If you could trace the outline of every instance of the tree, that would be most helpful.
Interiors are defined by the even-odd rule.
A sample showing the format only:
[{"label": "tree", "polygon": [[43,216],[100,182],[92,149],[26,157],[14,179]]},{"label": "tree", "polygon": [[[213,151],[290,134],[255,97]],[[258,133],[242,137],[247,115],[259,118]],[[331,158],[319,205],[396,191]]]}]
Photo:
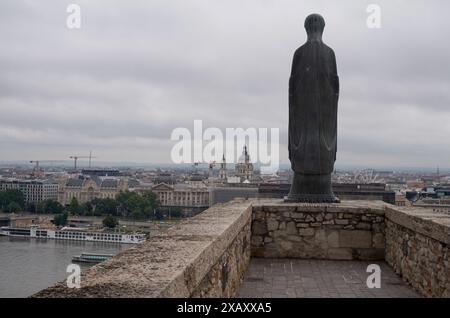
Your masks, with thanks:
[{"label": "tree", "polygon": [[71,201],[69,205],[68,211],[73,215],[77,215],[78,214],[80,210],[80,206],[78,200],[77,201],[76,197],[72,197]]},{"label": "tree", "polygon": [[143,202],[143,206],[142,204],[143,210],[143,214],[147,217],[152,217],[154,213],[153,213],[159,206],[159,202],[157,194],[151,191],[144,191],[142,194]]},{"label": "tree", "polygon": [[87,202],[82,204],[81,204],[79,209],[79,213],[83,215],[92,215],[93,211],[93,206],[91,202]]},{"label": "tree", "polygon": [[31,203],[27,203],[25,209],[27,212],[36,213],[37,213],[37,205],[33,202],[29,202]]},{"label": "tree", "polygon": [[164,215],[162,211],[158,209],[158,210],[155,211],[155,216],[154,214],[155,219],[160,220],[164,219]]},{"label": "tree", "polygon": [[24,207],[24,202],[25,204],[24,196],[22,192],[18,190],[13,190],[9,189],[9,190],[0,191],[0,209],[3,211],[8,211],[7,207],[12,203],[16,203],[15,207],[19,206],[21,211]]},{"label": "tree", "polygon": [[[122,191],[118,193],[115,199],[109,198],[95,198],[89,202],[78,206],[78,213],[94,215],[98,216],[105,215],[120,216],[133,218],[135,219],[150,218],[154,217],[154,211],[159,207],[159,203],[157,195],[150,191],[145,191],[141,193],[126,191]],[[72,213],[76,205],[73,198],[68,210]]]},{"label": "tree", "polygon": [[133,220],[137,220],[145,218],[144,217],[144,216],[140,209],[136,209],[132,211],[131,215],[133,219]]},{"label": "tree", "polygon": [[110,215],[106,216],[103,221],[103,226],[111,229],[116,227],[119,223],[117,219],[114,217]]},{"label": "tree", "polygon": [[94,213],[94,215],[98,216],[105,215],[117,215],[118,206],[118,202],[116,200],[109,198],[101,199],[97,198],[91,201]]},{"label": "tree", "polygon": [[145,200],[146,204],[150,205],[152,208],[153,209],[157,207],[158,207],[159,203],[158,201],[158,197],[156,193],[147,190],[142,193],[142,196]]},{"label": "tree", "polygon": [[52,214],[60,214],[64,212],[64,206],[60,204],[60,203],[56,201],[51,199],[48,199],[41,202],[37,205],[37,213],[45,214],[43,213]]},{"label": "tree", "polygon": [[7,212],[11,213],[15,213],[21,211],[22,208],[21,207],[17,202],[10,202],[7,207]]},{"label": "tree", "polygon": [[138,214],[142,218],[148,218],[152,216],[154,211],[159,205],[156,194],[150,191],[145,191],[140,194],[136,192],[124,191],[123,193],[122,191],[116,196],[116,200],[118,203],[118,208],[119,212],[122,216],[135,218]]},{"label": "tree", "polygon": [[140,200],[139,195],[135,192],[126,191],[122,191],[116,196],[116,200],[118,203],[118,210],[119,212],[122,216],[129,217],[135,209],[140,209]]},{"label": "tree", "polygon": [[54,216],[54,218],[53,223],[57,226],[63,226],[67,224],[68,214],[67,212],[63,212],[65,213],[58,214]]},{"label": "tree", "polygon": [[172,207],[174,208],[170,208],[169,213],[170,211],[170,217],[173,218],[181,218],[183,214],[182,213],[182,209],[179,207]]}]

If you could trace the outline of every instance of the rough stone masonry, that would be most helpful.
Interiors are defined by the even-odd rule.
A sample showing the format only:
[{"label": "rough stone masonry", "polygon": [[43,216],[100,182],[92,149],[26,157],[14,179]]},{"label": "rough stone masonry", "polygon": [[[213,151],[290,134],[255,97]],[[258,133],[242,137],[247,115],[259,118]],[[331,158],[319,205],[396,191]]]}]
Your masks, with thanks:
[{"label": "rough stone masonry", "polygon": [[285,203],[280,200],[273,200],[253,206],[252,241],[252,257],[281,258],[327,259],[336,260],[373,260],[384,259],[385,238],[384,203],[377,201],[348,201],[341,204],[325,204]]}]

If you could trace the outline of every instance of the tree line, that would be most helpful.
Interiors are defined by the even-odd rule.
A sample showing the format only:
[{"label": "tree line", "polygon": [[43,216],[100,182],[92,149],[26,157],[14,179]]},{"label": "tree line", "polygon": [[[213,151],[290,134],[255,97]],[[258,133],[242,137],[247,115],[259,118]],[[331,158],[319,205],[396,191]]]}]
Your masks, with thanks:
[{"label": "tree line", "polygon": [[[153,192],[148,190],[141,193],[126,191],[122,191],[114,198],[95,198],[88,202],[80,204],[76,198],[73,198],[68,206],[64,206],[55,200],[49,199],[43,201],[36,205],[32,204],[26,205],[24,197],[21,191],[17,190],[5,190],[0,192],[0,210],[4,212],[9,213],[24,211],[41,214],[53,214],[62,215],[65,213],[72,215],[89,216],[102,216],[111,215],[109,216],[137,219],[160,219],[164,218],[164,211],[161,211],[157,195]],[[171,216],[177,217],[181,216],[181,211],[175,209],[171,212]]]},{"label": "tree line", "polygon": [[126,191],[122,191],[113,198],[95,198],[87,203],[80,204],[76,198],[73,198],[67,208],[72,215],[95,216],[111,215],[112,216],[136,219],[142,219],[157,218],[161,217],[159,209],[159,203],[157,195],[151,191],[144,191],[141,193]]}]

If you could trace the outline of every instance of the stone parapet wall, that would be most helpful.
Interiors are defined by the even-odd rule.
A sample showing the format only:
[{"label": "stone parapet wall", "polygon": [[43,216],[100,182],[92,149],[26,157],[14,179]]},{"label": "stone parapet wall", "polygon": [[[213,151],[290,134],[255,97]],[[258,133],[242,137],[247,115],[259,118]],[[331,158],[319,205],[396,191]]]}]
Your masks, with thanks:
[{"label": "stone parapet wall", "polygon": [[251,225],[249,220],[235,238],[219,259],[211,268],[204,277],[192,294],[191,297],[201,298],[210,297],[226,297],[228,298],[236,296],[242,282],[244,273],[246,272],[250,259],[250,229]]},{"label": "stone parapet wall", "polygon": [[386,210],[386,260],[403,279],[409,283],[422,294],[429,297],[450,297],[450,261],[449,257],[450,235],[450,216],[440,213],[434,213],[430,210],[415,208],[388,208]]},{"label": "stone parapet wall", "polygon": [[384,259],[385,236],[384,209],[385,203],[378,201],[345,201],[340,204],[305,204],[285,203],[281,200],[257,200],[253,204],[252,243],[252,256],[256,257],[279,258],[300,258],[346,260],[373,260]]},{"label": "stone parapet wall", "polygon": [[236,297],[250,258],[250,244],[251,206],[248,201],[236,200],[226,204],[219,204],[196,216],[186,220],[159,235],[83,272],[81,278],[81,289],[70,289],[66,287],[66,283],[62,282],[36,293],[33,297],[190,297]]},{"label": "stone parapet wall", "polygon": [[238,291],[251,257],[347,260],[386,260],[402,278],[424,295],[436,297],[450,297],[450,272],[449,255],[450,233],[450,216],[419,208],[400,208],[378,201],[344,201],[339,204],[305,204],[285,203],[279,199],[237,199],[225,204],[218,204],[192,218],[183,221],[159,235],[83,272],[80,289],[68,289],[64,281],[37,293],[35,297],[235,297]]}]

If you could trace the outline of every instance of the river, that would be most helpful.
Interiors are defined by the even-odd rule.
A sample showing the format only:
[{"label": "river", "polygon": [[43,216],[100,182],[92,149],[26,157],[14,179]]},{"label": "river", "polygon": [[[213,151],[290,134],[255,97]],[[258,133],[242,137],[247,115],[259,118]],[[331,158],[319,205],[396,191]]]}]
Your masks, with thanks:
[{"label": "river", "polygon": [[[53,240],[51,239],[17,238],[0,236],[0,298],[11,297],[27,297],[43,289],[67,278],[66,268],[71,262],[72,256],[80,254],[84,252],[113,254],[117,254],[133,246],[132,244],[123,244],[96,242],[72,241]],[[82,265],[83,270],[90,266]]]}]

